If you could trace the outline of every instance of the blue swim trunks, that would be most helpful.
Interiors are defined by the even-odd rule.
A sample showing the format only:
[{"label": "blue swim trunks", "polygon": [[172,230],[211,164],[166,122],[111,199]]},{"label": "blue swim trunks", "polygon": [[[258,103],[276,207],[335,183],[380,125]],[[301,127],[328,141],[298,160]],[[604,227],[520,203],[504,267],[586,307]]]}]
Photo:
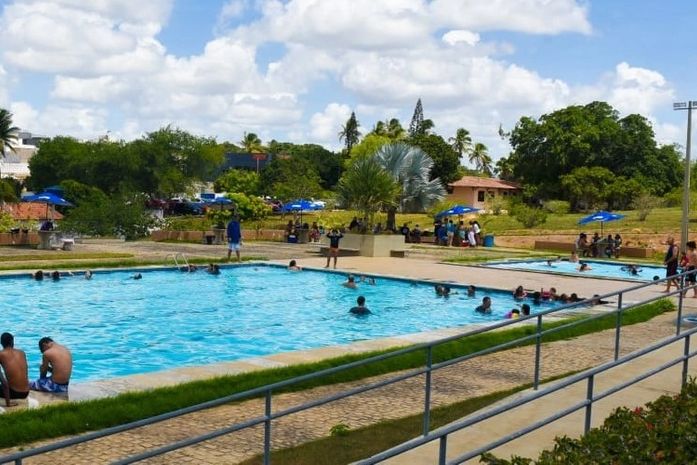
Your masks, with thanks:
[{"label": "blue swim trunks", "polygon": [[63,384],[55,383],[51,377],[46,377],[44,378],[40,378],[30,383],[30,389],[33,390],[53,393],[62,394],[68,394],[68,384]]}]

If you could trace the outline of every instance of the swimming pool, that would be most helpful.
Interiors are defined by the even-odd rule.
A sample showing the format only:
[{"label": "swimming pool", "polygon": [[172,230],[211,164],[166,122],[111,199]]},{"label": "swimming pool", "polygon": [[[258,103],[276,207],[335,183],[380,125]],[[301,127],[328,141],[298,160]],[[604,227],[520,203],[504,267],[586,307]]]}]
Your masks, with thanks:
[{"label": "swimming pool", "polygon": [[[509,292],[479,290],[476,298],[468,298],[460,288],[449,298],[436,298],[433,284],[380,278],[375,286],[360,282],[358,291],[342,287],[345,275],[316,271],[289,272],[285,268],[269,265],[244,265],[222,269],[221,275],[213,276],[201,271],[186,274],[176,270],[143,271],[141,280],[129,279],[133,271],[96,272],[91,280],[76,276],[38,282],[26,276],[0,279],[0,303],[5,310],[4,329],[15,334],[16,346],[25,350],[29,358],[31,379],[38,376],[39,353],[37,343],[39,337],[48,336],[70,347],[74,357],[73,381],[84,381],[248,358],[281,352],[313,348],[463,325],[499,321],[516,304]],[[359,295],[364,295],[373,314],[366,317],[357,317],[348,313]],[[484,316],[473,311],[485,294],[493,298],[493,314]],[[532,311],[552,308],[554,304],[546,303]]]},{"label": "swimming pool", "polygon": [[639,281],[652,281],[656,275],[660,278],[665,278],[665,267],[646,265],[637,265],[638,272],[635,276],[622,267],[627,267],[626,263],[609,262],[596,260],[581,260],[581,262],[588,263],[591,269],[583,272],[578,271],[580,264],[567,261],[568,260],[554,261],[549,265],[546,260],[526,260],[524,261],[490,262],[483,265],[487,267],[526,271],[530,271],[550,273],[565,274],[598,278],[606,278]]}]

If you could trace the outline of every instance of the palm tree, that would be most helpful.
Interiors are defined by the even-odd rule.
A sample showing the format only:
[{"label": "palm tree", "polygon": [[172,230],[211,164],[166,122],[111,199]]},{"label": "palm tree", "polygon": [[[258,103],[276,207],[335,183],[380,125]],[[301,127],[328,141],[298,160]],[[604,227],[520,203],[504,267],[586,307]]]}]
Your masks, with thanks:
[{"label": "palm tree", "polygon": [[391,175],[384,170],[375,157],[361,157],[356,160],[346,171],[339,181],[337,188],[337,193],[340,201],[346,206],[360,211],[363,217],[367,218],[368,224],[372,224],[375,213],[384,208],[394,205],[398,192],[398,187]]},{"label": "palm tree", "polygon": [[0,108],[0,157],[4,159],[5,153],[5,148],[6,148],[13,152],[15,151],[14,144],[18,138],[16,134],[19,130],[19,128],[12,126],[12,114],[8,111],[6,109]]},{"label": "palm tree", "polygon": [[476,169],[481,172],[491,175],[493,172],[493,163],[491,158],[488,153],[488,149],[485,144],[480,143],[476,143],[474,147],[469,154],[469,162],[475,165]]},{"label": "palm tree", "polygon": [[397,208],[402,212],[409,211],[423,211],[444,198],[445,190],[439,178],[429,180],[430,174],[433,164],[432,159],[418,147],[412,147],[404,143],[399,142],[385,145],[376,152],[375,157],[378,162],[392,177],[399,187],[398,197],[394,205],[387,207],[387,229],[394,229]]},{"label": "palm tree", "polygon": [[472,148],[472,139],[470,134],[468,130],[463,128],[457,129],[455,137],[449,138],[452,148],[458,153],[460,158],[465,154],[469,152]]},{"label": "palm tree", "polygon": [[[258,154],[263,153],[263,148],[261,140],[255,133],[250,133],[244,132],[243,138],[240,142],[241,145],[247,153],[254,154]],[[256,170],[259,174],[259,162],[261,158],[260,156],[256,156]]]},{"label": "palm tree", "polygon": [[340,141],[345,141],[346,153],[344,154],[348,157],[350,154],[352,147],[359,142],[360,134],[359,128],[360,124],[357,119],[353,111],[350,116],[345,125],[342,126],[342,130],[338,133]]},{"label": "palm tree", "polygon": [[387,135],[386,130],[386,126],[384,122],[382,121],[378,121],[373,128],[371,132],[373,134],[381,136],[385,136]]}]

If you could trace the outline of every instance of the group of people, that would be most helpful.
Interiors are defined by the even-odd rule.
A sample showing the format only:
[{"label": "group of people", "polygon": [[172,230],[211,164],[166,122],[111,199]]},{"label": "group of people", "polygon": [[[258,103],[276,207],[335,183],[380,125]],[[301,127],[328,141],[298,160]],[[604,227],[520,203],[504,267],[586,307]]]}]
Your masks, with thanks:
[{"label": "group of people", "polygon": [[[695,286],[697,283],[697,243],[694,241],[686,241],[686,252],[681,255],[673,237],[671,236],[666,239],[667,250],[664,259],[664,264],[666,267],[666,277],[670,278],[677,275],[681,272],[689,272],[685,277],[685,284],[689,286]],[[673,285],[679,290],[681,285],[679,278],[673,278],[666,281],[666,288],[664,292],[669,292]],[[693,297],[697,299],[697,287],[693,287]]]},{"label": "group of people", "polygon": [[461,219],[457,224],[453,219],[446,218],[442,221],[437,219],[434,225],[434,234],[437,239],[439,245],[448,246],[464,246],[475,247],[482,244],[482,231],[478,221],[472,220],[467,224]]},{"label": "group of people", "polygon": [[42,354],[39,379],[29,382],[28,369],[26,354],[23,350],[15,348],[13,335],[7,331],[0,336],[0,343],[3,347],[0,351],[0,383],[5,401],[5,405],[9,407],[17,405],[17,400],[27,398],[30,390],[48,392],[58,394],[67,394],[73,366],[72,355],[69,349],[62,345],[57,343],[50,337],[42,337],[38,343],[39,349]]},{"label": "group of people", "polygon": [[597,231],[590,240],[585,232],[582,232],[574,242],[570,261],[574,262],[578,262],[580,257],[592,257],[596,258],[604,256],[607,258],[619,258],[622,245],[622,236],[618,233],[613,236],[609,233],[606,238],[602,238]]},{"label": "group of people", "polygon": [[300,239],[300,231],[307,231],[309,242],[319,242],[322,236],[325,232],[324,227],[315,222],[311,225],[307,223],[301,223],[299,219],[295,219],[297,221],[289,220],[284,231],[284,241],[290,243],[297,243]]}]

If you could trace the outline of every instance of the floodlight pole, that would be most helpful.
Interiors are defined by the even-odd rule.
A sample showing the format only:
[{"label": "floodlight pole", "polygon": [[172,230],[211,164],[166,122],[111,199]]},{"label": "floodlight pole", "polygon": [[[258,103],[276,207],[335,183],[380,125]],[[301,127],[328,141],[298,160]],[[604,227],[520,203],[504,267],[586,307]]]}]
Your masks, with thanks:
[{"label": "floodlight pole", "polygon": [[687,110],[688,114],[687,129],[685,163],[683,191],[683,203],[681,227],[681,236],[680,249],[684,254],[686,251],[686,244],[689,234],[689,214],[690,194],[691,142],[691,120],[692,110],[697,108],[697,101],[690,101],[686,102],[678,102],[673,104],[674,110]]}]

